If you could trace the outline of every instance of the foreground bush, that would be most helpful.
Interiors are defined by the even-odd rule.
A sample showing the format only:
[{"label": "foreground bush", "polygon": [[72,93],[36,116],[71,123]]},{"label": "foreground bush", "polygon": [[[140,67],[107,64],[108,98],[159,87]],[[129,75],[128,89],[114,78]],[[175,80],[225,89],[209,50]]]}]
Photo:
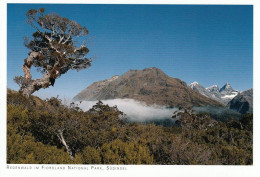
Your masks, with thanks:
[{"label": "foreground bush", "polygon": [[246,165],[253,164],[253,158],[252,154],[253,148],[253,114],[247,114],[240,120],[235,120],[228,118],[229,121],[225,122],[216,121],[206,114],[201,114],[197,115],[187,112],[183,112],[179,121],[180,127],[169,127],[157,126],[153,124],[142,125],[135,123],[127,123],[122,112],[115,107],[110,107],[99,101],[94,107],[87,112],[83,112],[75,103],[68,106],[63,105],[58,98],[52,98],[44,101],[34,97],[32,97],[27,100],[18,93],[12,92],[8,94],[7,119],[7,163],[36,164],[180,164],[185,165],[194,164],[201,164]]}]

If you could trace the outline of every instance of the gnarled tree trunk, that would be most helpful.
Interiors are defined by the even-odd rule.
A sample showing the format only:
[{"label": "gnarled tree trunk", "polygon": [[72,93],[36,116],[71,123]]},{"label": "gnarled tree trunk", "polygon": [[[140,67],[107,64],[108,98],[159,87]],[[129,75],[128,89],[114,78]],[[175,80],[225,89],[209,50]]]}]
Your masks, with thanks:
[{"label": "gnarled tree trunk", "polygon": [[51,67],[54,68],[48,71],[48,69],[45,74],[44,74],[42,78],[33,80],[32,77],[31,72],[31,68],[35,59],[39,59],[43,55],[39,52],[32,52],[34,51],[30,52],[28,57],[24,60],[24,64],[22,68],[24,72],[24,78],[22,86],[19,91],[25,96],[28,97],[33,93],[38,90],[42,88],[46,88],[50,86],[50,85],[54,85],[55,79],[59,76],[59,72],[56,68],[55,70],[56,67]]}]

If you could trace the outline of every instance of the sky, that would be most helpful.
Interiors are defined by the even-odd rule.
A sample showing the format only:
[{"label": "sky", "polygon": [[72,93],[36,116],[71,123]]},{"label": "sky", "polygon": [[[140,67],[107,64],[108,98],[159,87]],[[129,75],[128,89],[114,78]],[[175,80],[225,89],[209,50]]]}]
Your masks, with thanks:
[{"label": "sky", "polygon": [[[82,90],[94,82],[110,78],[115,75],[120,75],[131,69],[142,69],[151,67],[155,67],[159,68],[168,75],[175,78],[179,78],[189,84],[195,80],[205,87],[213,85],[223,86],[228,81],[235,90],[243,91],[253,87],[253,6],[249,5],[85,5],[81,4],[77,5],[68,4],[66,5],[44,4],[8,4],[7,9],[7,87],[18,91],[19,87],[13,81],[14,76],[23,75],[22,69],[23,61],[28,55],[29,50],[23,44],[23,36],[30,36],[35,30],[26,23],[26,18],[25,13],[30,9],[36,9],[44,7],[47,13],[54,12],[62,16],[76,21],[83,26],[87,27],[89,32],[87,45],[91,52],[86,57],[97,57],[90,68],[78,72],[74,70],[68,72],[56,80],[54,87],[39,90],[33,94],[44,98],[58,95],[62,98],[72,98]],[[42,76],[34,70],[32,74],[34,78],[38,78]]]}]

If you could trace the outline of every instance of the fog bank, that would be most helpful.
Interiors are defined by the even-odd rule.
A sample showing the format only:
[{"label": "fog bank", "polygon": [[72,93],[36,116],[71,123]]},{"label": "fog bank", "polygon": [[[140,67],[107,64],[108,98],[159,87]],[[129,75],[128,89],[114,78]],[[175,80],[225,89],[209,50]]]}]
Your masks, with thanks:
[{"label": "fog bank", "polygon": [[[118,109],[126,114],[127,118],[128,121],[139,122],[140,122],[161,121],[169,119],[171,120],[171,118],[173,114],[173,112],[177,110],[176,108],[167,108],[163,106],[154,105],[150,106],[148,106],[144,103],[131,99],[114,99],[112,100],[102,100],[103,104],[108,104],[109,106],[113,106],[117,105]],[[82,103],[76,102],[83,111],[88,111],[94,105],[99,101],[83,101]]]},{"label": "fog bank", "polygon": [[202,113],[202,112],[210,114],[211,117],[217,120],[222,121],[226,121],[231,118],[239,120],[240,119],[242,115],[238,112],[232,110],[225,107],[221,108],[219,107],[205,106],[203,107],[193,107],[193,109],[195,112],[196,113]]},{"label": "fog bank", "polygon": [[[113,99],[109,100],[102,100],[103,103],[108,105],[112,107],[112,106],[117,106],[119,110],[126,114],[127,120],[128,121],[132,122],[145,123],[149,123],[153,122],[156,124],[167,126],[173,125],[176,120],[171,118],[173,114],[178,108],[168,108],[165,106],[153,105],[149,105],[149,106],[142,102],[137,101],[132,99]],[[217,120],[222,121],[226,121],[232,117],[232,118],[236,119],[240,119],[241,118],[241,114],[227,108],[218,108],[210,106],[206,106],[202,107],[192,107],[196,114],[197,113],[203,113],[201,112],[209,113],[211,117]],[[79,102],[75,102],[83,111],[87,111],[92,108],[93,104],[94,105],[99,101],[82,101],[81,103]]]}]

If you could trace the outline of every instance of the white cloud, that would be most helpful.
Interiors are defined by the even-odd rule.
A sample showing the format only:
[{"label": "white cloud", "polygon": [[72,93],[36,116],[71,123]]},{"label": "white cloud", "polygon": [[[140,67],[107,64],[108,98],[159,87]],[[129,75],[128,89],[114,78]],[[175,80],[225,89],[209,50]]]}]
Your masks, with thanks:
[{"label": "white cloud", "polygon": [[[177,110],[176,108],[168,108],[161,106],[156,105],[148,106],[144,103],[136,101],[132,99],[115,99],[111,100],[102,100],[103,104],[108,104],[109,106],[113,106],[117,105],[118,109],[126,114],[129,121],[139,122],[152,121],[157,121],[166,119],[170,119],[173,114],[173,112]],[[98,102],[96,101],[84,101],[80,104],[78,102],[75,103],[79,104],[79,107],[85,111],[89,110],[94,105]]]}]

